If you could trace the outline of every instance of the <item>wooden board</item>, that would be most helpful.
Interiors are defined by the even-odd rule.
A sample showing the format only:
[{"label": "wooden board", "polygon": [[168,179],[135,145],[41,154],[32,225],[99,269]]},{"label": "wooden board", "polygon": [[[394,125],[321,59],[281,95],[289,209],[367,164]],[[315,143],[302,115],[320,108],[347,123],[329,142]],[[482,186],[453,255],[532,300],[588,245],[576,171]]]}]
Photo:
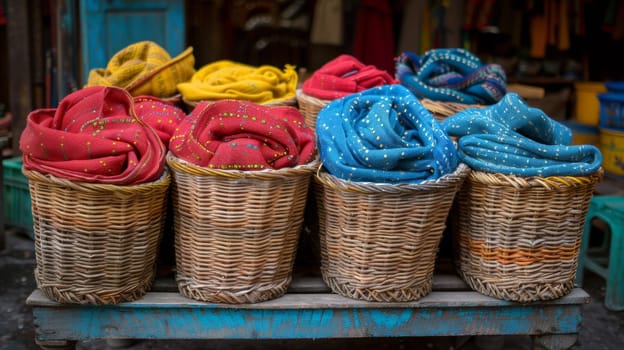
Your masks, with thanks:
[{"label": "wooden board", "polygon": [[[573,289],[567,296],[551,301],[523,304],[496,299],[468,290],[435,290],[417,301],[405,303],[378,303],[351,299],[327,292],[304,292],[319,288],[320,279],[294,280],[293,285],[301,290],[263,303],[235,305],[206,303],[186,298],[175,292],[150,292],[137,301],[115,305],[103,306],[59,304],[48,299],[37,289],[31,294],[26,303],[33,308],[38,342],[65,340],[102,339],[291,339],[373,337],[489,335],[531,334],[536,335],[569,335],[578,333],[582,317],[582,305],[589,302],[589,295],[580,288]],[[457,288],[457,276],[436,276],[434,286]]]}]

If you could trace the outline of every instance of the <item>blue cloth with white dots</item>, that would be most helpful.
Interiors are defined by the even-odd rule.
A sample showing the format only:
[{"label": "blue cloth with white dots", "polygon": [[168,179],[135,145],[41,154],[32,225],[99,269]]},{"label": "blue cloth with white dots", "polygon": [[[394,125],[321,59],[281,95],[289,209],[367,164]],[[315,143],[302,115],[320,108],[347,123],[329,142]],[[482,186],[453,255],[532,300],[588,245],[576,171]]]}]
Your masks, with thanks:
[{"label": "blue cloth with white dots", "polygon": [[323,165],[330,174],[345,180],[360,182],[391,183],[419,183],[423,181],[438,178],[456,170],[458,163],[456,149],[452,140],[430,113],[409,90],[399,84],[380,86],[334,100],[321,109],[317,115],[316,128],[318,145]]},{"label": "blue cloth with white dots", "polygon": [[498,101],[505,95],[507,87],[507,80],[503,68],[497,64],[483,64],[478,57],[464,49],[453,48],[449,49],[433,49],[420,56],[407,51],[400,54],[396,61],[396,76],[400,83],[408,88],[419,98],[427,98],[435,101],[452,102],[467,104],[492,104]]},{"label": "blue cloth with white dots", "polygon": [[594,145],[570,145],[572,134],[569,128],[547,116],[542,110],[528,106],[516,93],[509,93],[497,103],[488,107],[467,109],[445,119],[442,123],[442,127],[449,135],[458,137],[458,155],[460,160],[468,165],[474,170],[520,176],[580,176],[594,173],[601,167],[602,155]]}]

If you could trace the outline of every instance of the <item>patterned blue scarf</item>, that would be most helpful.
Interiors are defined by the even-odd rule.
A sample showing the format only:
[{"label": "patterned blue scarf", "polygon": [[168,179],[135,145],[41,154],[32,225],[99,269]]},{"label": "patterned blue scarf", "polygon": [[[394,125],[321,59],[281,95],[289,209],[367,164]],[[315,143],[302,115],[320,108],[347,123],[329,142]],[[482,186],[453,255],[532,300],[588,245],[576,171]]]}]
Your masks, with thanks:
[{"label": "patterned blue scarf", "polygon": [[364,182],[387,183],[419,183],[426,180],[438,178],[455,170],[458,165],[456,150],[452,141],[432,116],[408,89],[399,84],[380,86],[334,100],[327,105],[318,113],[316,127],[320,156],[324,166],[331,174],[345,180]]},{"label": "patterned blue scarf", "polygon": [[501,101],[489,107],[467,109],[445,119],[441,127],[453,136],[459,137],[458,157],[473,169],[486,172],[522,176],[578,176],[592,174],[598,170],[602,162],[602,156],[599,150],[591,145],[569,145],[572,135],[569,128],[550,118],[540,109],[529,107],[516,93],[509,93]]},{"label": "patterned blue scarf", "polygon": [[506,76],[501,66],[497,64],[491,64],[483,65],[477,56],[464,49],[433,49],[420,56],[410,52],[404,52],[397,58],[396,67],[396,76],[400,83],[408,88],[419,98],[427,98],[435,101],[454,102],[468,104],[492,104],[500,100],[506,94]]}]

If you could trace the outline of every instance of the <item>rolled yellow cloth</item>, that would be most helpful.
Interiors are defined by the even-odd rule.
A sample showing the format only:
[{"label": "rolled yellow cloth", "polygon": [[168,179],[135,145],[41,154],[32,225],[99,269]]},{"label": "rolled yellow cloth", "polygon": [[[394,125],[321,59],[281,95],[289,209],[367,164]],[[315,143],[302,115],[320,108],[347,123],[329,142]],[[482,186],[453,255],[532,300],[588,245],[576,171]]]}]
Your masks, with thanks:
[{"label": "rolled yellow cloth", "polygon": [[149,95],[161,98],[169,98],[177,93],[177,83],[189,81],[195,72],[194,66],[195,60],[192,47],[188,48],[178,56],[172,59],[168,53],[156,43],[149,41],[143,41],[128,46],[115,54],[104,69],[100,68],[92,69],[89,74],[87,86],[116,86],[128,90],[132,96]]},{"label": "rolled yellow cloth", "polygon": [[189,102],[210,101],[227,99],[246,100],[261,104],[272,103],[294,98],[298,79],[294,66],[286,65],[283,71],[276,67],[268,65],[256,67],[226,60],[220,60],[204,66],[195,73],[189,82],[181,83],[176,86],[184,99]]}]

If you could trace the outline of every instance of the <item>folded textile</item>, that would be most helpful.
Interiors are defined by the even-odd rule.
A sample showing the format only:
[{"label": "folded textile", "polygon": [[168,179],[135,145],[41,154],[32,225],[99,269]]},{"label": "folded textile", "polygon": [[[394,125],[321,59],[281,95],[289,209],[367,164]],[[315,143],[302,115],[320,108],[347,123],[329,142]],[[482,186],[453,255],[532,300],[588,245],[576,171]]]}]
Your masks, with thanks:
[{"label": "folded textile", "polygon": [[346,180],[361,182],[392,183],[417,183],[427,180],[438,178],[455,170],[458,164],[455,146],[450,138],[433,117],[408,89],[400,85],[383,85],[334,100],[324,107],[317,116],[316,129],[320,154],[323,165],[331,174]]},{"label": "folded textile", "polygon": [[160,178],[164,170],[166,150],[155,131],[135,115],[133,97],[124,89],[113,87],[101,87],[97,86],[79,90],[65,97],[56,109],[42,109],[33,111],[28,115],[25,128],[20,139],[20,149],[23,154],[23,166],[29,170],[34,170],[74,181],[120,185],[133,185],[152,181]]},{"label": "folded textile", "polygon": [[522,176],[577,176],[591,174],[598,170],[602,162],[602,156],[599,150],[591,145],[569,145],[573,136],[569,128],[547,116],[542,110],[528,106],[516,93],[509,93],[496,104],[482,108],[467,109],[447,118],[441,123],[442,127],[449,135],[459,137],[458,148],[458,157],[473,169],[486,172]]},{"label": "folded textile", "polygon": [[507,87],[505,71],[499,64],[482,64],[478,57],[465,49],[433,49],[428,51],[424,55],[419,56],[411,52],[403,52],[396,60],[396,76],[402,84],[412,91],[419,98],[427,98],[435,101],[454,102],[468,104],[492,104],[498,101],[505,95]]},{"label": "folded textile", "polygon": [[219,169],[252,170],[277,169],[309,163],[316,158],[316,147],[313,130],[304,123],[304,119],[298,109],[288,106],[272,107],[260,105],[249,101],[233,100],[225,100],[212,103],[202,101],[179,125],[170,142],[169,150],[177,157],[200,166]]},{"label": "folded textile", "polygon": [[359,92],[377,86],[389,84],[398,84],[398,81],[391,76],[386,71],[378,69],[372,65],[365,65],[356,58],[349,55],[343,54],[328,62],[312,74],[302,85],[302,91],[306,94],[320,99],[331,100],[342,97],[349,94]]},{"label": "folded textile", "polygon": [[99,68],[91,70],[88,78],[87,87],[94,86],[115,86],[125,88],[134,96],[147,95],[163,98],[171,97],[177,93],[177,84],[188,81],[195,72],[194,65],[195,61],[192,47],[188,48],[178,56],[172,59],[168,53],[156,43],[149,41],[143,41],[128,46],[115,54],[108,63],[105,69]]},{"label": "folded textile", "polygon": [[204,66],[193,75],[190,81],[178,84],[178,88],[184,98],[190,101],[201,101],[206,100],[211,101],[227,99],[247,100],[258,103],[273,103],[294,98],[298,79],[297,74],[293,66],[287,64],[283,71],[276,67],[268,65],[256,67],[226,60],[222,60]]},{"label": "folded textile", "polygon": [[171,103],[151,96],[138,96],[134,98],[134,109],[138,118],[153,128],[167,149],[170,139],[178,125],[186,116],[185,112]]}]

